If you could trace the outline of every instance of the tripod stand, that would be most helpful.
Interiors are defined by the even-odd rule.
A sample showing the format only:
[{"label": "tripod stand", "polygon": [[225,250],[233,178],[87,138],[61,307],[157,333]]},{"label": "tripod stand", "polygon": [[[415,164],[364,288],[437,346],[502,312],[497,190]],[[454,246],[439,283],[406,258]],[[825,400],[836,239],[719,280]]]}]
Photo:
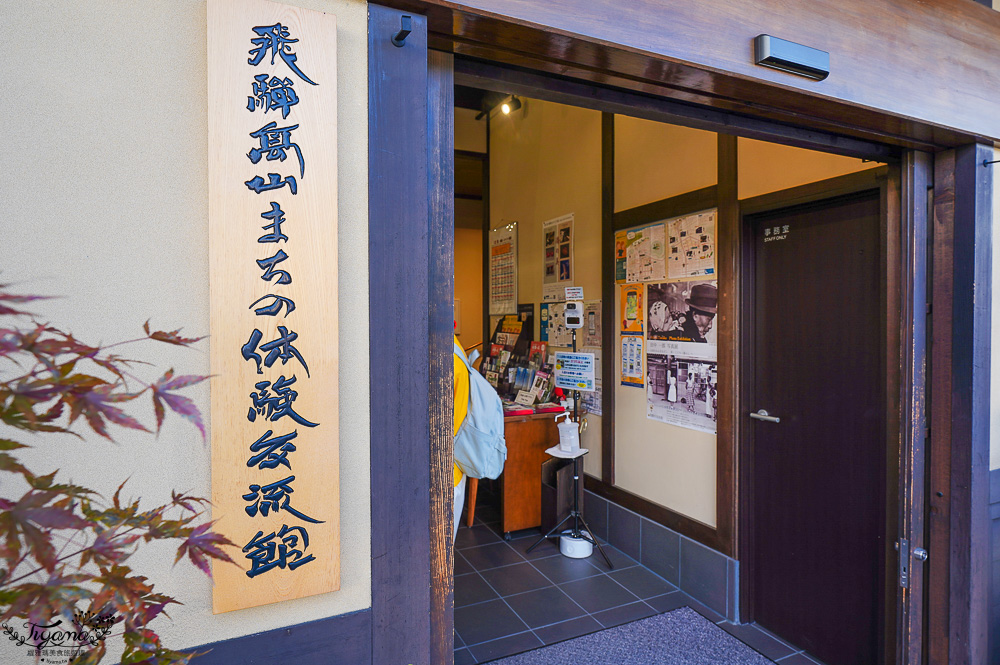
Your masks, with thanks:
[{"label": "tripod stand", "polygon": [[[573,509],[558,524],[527,549],[528,554],[541,543],[556,534],[563,525],[572,518],[573,526],[568,535],[576,539],[583,539],[595,545],[611,570],[615,568],[600,544],[593,535],[580,510],[579,501],[580,461],[584,453],[582,453],[573,458]],[[580,530],[581,523],[585,530]]]}]

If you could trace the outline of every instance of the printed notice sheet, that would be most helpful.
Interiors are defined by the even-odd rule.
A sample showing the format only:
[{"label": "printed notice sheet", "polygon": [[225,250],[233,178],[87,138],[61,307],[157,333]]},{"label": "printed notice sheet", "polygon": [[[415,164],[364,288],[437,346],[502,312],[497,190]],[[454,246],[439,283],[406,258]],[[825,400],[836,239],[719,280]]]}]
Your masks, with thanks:
[{"label": "printed notice sheet", "polygon": [[517,308],[517,222],[490,231],[489,296],[489,314],[504,314],[515,313]]}]

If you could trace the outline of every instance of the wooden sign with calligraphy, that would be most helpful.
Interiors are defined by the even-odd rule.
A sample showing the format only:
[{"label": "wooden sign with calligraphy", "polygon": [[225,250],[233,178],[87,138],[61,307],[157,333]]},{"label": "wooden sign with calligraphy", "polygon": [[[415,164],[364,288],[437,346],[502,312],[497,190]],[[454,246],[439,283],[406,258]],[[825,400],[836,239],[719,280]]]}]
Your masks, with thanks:
[{"label": "wooden sign with calligraphy", "polygon": [[237,545],[227,552],[239,564],[214,564],[213,608],[218,613],[337,590],[340,582],[339,521],[337,224],[337,138],[336,18],[332,15],[259,0],[208,0],[209,195],[211,331],[211,422],[213,515],[218,530]]}]

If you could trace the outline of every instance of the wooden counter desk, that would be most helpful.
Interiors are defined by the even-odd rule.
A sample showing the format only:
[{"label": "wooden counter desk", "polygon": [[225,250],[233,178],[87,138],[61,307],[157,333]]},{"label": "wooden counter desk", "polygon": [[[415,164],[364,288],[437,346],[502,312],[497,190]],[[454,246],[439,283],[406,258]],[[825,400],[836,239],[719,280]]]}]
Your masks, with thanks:
[{"label": "wooden counter desk", "polygon": [[[558,444],[559,436],[554,417],[559,413],[543,413],[539,414],[510,416],[504,418],[507,455],[504,470],[499,479],[501,500],[501,528],[506,537],[512,531],[541,526],[541,464],[550,458],[544,451]],[[469,478],[469,494],[467,502],[467,526],[473,525],[478,479]]]}]

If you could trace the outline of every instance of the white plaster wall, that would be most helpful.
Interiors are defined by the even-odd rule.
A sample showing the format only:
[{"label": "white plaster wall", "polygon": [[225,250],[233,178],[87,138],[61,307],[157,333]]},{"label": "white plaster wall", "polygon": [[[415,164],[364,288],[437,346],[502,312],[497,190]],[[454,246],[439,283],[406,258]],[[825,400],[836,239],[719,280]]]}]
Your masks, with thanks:
[{"label": "white plaster wall", "polygon": [[[5,54],[0,74],[0,112],[5,128],[0,158],[0,282],[15,282],[22,292],[64,296],[33,308],[45,318],[66,327],[87,342],[110,342],[137,337],[146,318],[160,330],[182,328],[192,336],[206,334],[209,328],[207,202],[206,1],[200,0],[87,1],[34,0],[24,3],[5,3],[0,13],[0,36]],[[338,15],[340,359],[342,590],[272,606],[212,615],[210,580],[186,561],[173,565],[173,549],[157,545],[146,547],[129,564],[183,604],[153,624],[170,647],[187,647],[370,607],[370,551],[367,248],[367,5],[362,0],[289,0],[294,4]],[[121,481],[131,478],[124,492],[150,507],[169,500],[171,488],[210,496],[210,450],[190,424],[169,417],[161,435],[121,435],[117,446],[104,441],[21,437],[37,446],[29,459],[37,472],[58,468],[66,477],[110,495]],[[136,348],[133,355],[181,373],[209,373],[207,341],[191,352],[162,344]],[[210,405],[207,385],[189,392],[207,416]],[[145,404],[135,412],[147,424],[155,421]],[[11,655],[2,646],[0,663]],[[140,367],[145,379],[156,377]]]}]

